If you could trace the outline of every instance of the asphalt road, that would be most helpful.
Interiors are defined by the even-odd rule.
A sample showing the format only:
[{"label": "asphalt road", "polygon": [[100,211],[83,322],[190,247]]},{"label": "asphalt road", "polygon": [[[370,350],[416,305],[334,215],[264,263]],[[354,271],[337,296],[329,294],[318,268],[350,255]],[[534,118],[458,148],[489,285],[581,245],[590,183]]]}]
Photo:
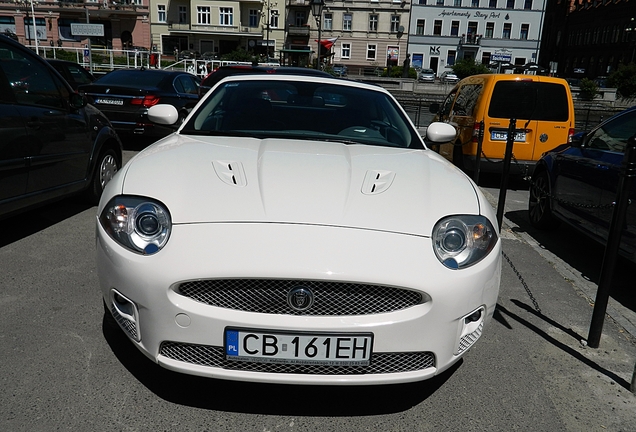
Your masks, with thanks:
[{"label": "asphalt road", "polygon": [[[577,268],[561,258],[548,260],[540,243],[534,241],[522,222],[522,214],[510,207],[502,233],[504,249],[501,292],[495,317],[480,340],[455,367],[435,379],[414,384],[373,387],[318,387],[270,385],[230,382],[176,374],[156,366],[119,333],[102,326],[103,311],[95,267],[95,210],[72,198],[5,221],[0,236],[0,350],[2,357],[0,364],[0,431],[177,431],[511,431],[631,431],[636,429],[636,397],[629,390],[636,359],[635,339],[611,318],[606,320],[600,349],[591,349],[580,342],[587,336],[592,307],[578,284],[563,276],[563,268]],[[598,250],[576,243],[579,255],[596,257]],[[508,207],[516,199],[516,192],[509,195]],[[583,267],[593,280],[593,268]]]}]

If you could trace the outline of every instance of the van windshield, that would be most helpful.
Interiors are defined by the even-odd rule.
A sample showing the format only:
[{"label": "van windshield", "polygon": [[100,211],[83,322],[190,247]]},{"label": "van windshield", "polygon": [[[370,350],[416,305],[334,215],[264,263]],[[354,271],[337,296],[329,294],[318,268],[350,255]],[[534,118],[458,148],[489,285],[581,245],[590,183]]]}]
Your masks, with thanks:
[{"label": "van windshield", "polygon": [[494,88],[488,111],[489,117],[494,118],[517,119],[547,121],[569,121],[569,110],[568,95],[563,84],[528,81],[498,81]]}]

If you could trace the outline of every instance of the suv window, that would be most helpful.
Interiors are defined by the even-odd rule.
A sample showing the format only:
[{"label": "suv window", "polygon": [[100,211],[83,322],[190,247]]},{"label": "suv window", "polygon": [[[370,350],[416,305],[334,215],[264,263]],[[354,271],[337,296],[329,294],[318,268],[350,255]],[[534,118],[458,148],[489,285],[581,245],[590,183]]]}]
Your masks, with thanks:
[{"label": "suv window", "polygon": [[508,119],[512,118],[545,121],[567,121],[569,117],[568,95],[564,86],[556,83],[533,82],[529,81],[498,81],[494,88],[489,106],[489,117]]},{"label": "suv window", "polygon": [[15,53],[12,59],[4,59],[0,60],[0,65],[8,81],[15,100],[20,104],[29,105],[38,105],[62,109],[67,108],[67,102],[70,96],[66,88],[51,74],[49,70],[39,63],[33,62],[27,58]]}]

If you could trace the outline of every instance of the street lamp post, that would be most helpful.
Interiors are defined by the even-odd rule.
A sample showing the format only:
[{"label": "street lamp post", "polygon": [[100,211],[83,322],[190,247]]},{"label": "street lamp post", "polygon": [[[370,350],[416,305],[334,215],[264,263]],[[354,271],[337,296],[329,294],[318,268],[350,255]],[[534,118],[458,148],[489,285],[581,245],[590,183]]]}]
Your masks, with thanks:
[{"label": "street lamp post", "polygon": [[39,47],[38,38],[35,19],[34,6],[34,0],[30,0],[31,14],[31,20],[33,33],[34,37],[36,52],[39,56]]},{"label": "street lamp post", "polygon": [[320,65],[321,49],[321,25],[322,11],[325,4],[323,0],[312,0],[311,5],[311,9],[317,24],[318,30],[317,56],[317,61],[316,68],[320,70],[321,63]]}]

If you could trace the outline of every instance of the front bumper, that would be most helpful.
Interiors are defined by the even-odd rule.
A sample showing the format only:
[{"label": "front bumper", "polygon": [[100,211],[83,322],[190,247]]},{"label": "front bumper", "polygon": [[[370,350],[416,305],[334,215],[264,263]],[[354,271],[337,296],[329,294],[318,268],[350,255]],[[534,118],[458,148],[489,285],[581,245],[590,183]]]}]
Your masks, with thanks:
[{"label": "front bumper", "polygon": [[[143,256],[124,250],[106,234],[98,223],[97,236],[97,258],[99,278],[104,300],[118,319],[118,308],[134,322],[137,339],[127,331],[130,338],[143,353],[161,366],[180,372],[209,377],[258,382],[306,384],[372,384],[410,382],[429,378],[445,370],[458,360],[476,340],[494,312],[499,288],[501,264],[500,241],[490,255],[477,265],[461,270],[448,270],[434,256],[429,238],[338,227],[273,224],[205,224],[175,225],[167,246],[155,255]],[[236,278],[250,279],[282,279],[370,283],[423,292],[424,303],[392,312],[363,315],[318,316],[257,313],[212,306],[182,295],[176,288],[183,281]],[[372,368],[349,374],[318,368],[307,371],[291,368],[252,367],[254,363],[228,362],[224,359],[224,331],[227,326],[287,332],[373,333]],[[395,356],[415,359],[423,366],[401,370],[377,365],[394,361]],[[480,321],[466,334],[465,317],[479,309],[483,311]],[[131,301],[134,311],[113,303],[114,292]]]}]

